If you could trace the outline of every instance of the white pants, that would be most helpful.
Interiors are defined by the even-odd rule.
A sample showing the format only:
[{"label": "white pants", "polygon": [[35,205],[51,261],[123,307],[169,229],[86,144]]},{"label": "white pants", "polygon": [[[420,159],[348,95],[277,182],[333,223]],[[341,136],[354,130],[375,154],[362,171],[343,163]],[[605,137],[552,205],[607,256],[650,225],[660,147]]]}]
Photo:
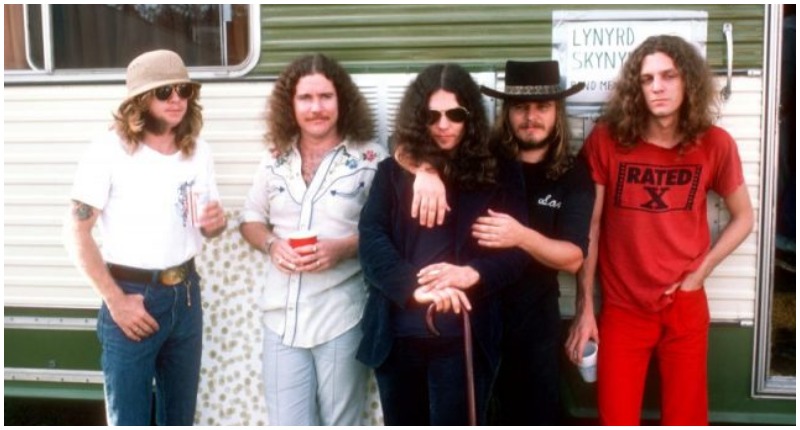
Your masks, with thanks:
[{"label": "white pants", "polygon": [[338,337],[324,344],[309,348],[296,348],[283,345],[279,335],[264,326],[263,374],[269,425],[293,426],[346,425],[351,426],[360,425],[367,395],[368,368],[356,360],[355,355],[362,336],[358,325]]}]

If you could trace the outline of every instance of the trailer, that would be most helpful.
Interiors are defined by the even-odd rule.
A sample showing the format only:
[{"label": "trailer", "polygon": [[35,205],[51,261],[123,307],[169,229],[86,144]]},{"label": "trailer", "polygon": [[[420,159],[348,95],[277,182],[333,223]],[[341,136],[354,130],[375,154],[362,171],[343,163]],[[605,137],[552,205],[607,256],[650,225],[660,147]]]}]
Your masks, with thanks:
[{"label": "trailer", "polygon": [[[5,5],[4,136],[4,397],[102,400],[101,350],[94,331],[100,299],[71,263],[62,242],[61,225],[69,206],[69,192],[78,160],[93,136],[109,128],[112,113],[124,96],[125,65],[138,53],[155,48],[169,48],[183,55],[192,78],[202,83],[203,135],[213,149],[221,197],[229,219],[235,221],[263,150],[265,103],[278,73],[298,55],[319,51],[337,59],[349,70],[371,104],[379,143],[386,145],[402,91],[419,70],[432,63],[456,62],[466,66],[483,86],[502,87],[505,60],[559,59],[565,82],[587,81],[587,91],[568,101],[575,150],[582,144],[626,54],[648,34],[679,33],[703,50],[718,79],[724,101],[719,124],[736,138],[758,225],[741,246],[716,269],[706,284],[712,319],[709,340],[710,420],[720,424],[796,424],[794,229],[789,237],[783,227],[786,189],[794,196],[794,71],[782,81],[782,49],[789,46],[794,66],[794,6],[760,5],[683,4],[670,5]],[[196,262],[203,278],[204,346],[197,424],[266,424],[260,384],[260,325],[255,299],[263,281],[264,259],[246,245],[232,221],[222,236],[207,242]],[[594,386],[583,382],[565,358],[561,376],[565,422],[592,422],[597,413]],[[565,332],[574,313],[575,280],[562,274],[561,309]],[[728,220],[720,198],[709,198],[709,223],[714,238]],[[657,374],[652,375],[642,412],[645,420],[658,420]],[[372,381],[365,424],[383,423],[376,388]],[[494,99],[486,98],[487,111],[495,110]],[[779,96],[788,92],[791,106]]]}]

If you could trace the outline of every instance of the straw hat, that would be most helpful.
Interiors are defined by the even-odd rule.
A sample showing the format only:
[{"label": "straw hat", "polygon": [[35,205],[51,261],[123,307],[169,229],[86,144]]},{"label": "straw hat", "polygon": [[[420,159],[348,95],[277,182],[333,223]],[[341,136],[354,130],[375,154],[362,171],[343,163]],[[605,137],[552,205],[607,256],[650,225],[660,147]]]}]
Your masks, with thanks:
[{"label": "straw hat", "polygon": [[125,101],[160,86],[183,83],[193,84],[199,87],[199,83],[191,81],[183,61],[177,53],[167,50],[155,50],[139,55],[127,66],[126,81],[128,92]]},{"label": "straw hat", "polygon": [[565,90],[560,84],[560,78],[559,65],[557,61],[534,61],[530,62],[514,61],[507,61],[505,68],[505,93],[481,85],[481,92],[489,96],[506,100],[521,101],[539,101],[563,99],[580,91],[586,86],[583,82],[576,84]]}]

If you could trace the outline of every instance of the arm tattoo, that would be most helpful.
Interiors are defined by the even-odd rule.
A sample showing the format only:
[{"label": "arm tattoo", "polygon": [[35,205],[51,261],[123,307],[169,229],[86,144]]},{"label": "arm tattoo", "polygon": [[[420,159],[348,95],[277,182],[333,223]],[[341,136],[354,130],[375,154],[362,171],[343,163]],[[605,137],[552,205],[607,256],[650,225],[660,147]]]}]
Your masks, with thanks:
[{"label": "arm tattoo", "polygon": [[74,205],[73,210],[73,215],[76,219],[80,221],[84,221],[92,217],[93,213],[93,208],[89,205],[85,203],[75,200],[73,200]]}]

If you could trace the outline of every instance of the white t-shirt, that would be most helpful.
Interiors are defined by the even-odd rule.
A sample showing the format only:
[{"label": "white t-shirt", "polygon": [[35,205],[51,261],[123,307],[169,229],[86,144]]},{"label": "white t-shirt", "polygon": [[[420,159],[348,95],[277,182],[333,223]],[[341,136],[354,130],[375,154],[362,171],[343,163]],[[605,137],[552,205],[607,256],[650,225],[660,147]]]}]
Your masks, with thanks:
[{"label": "white t-shirt", "polygon": [[147,269],[162,269],[179,264],[195,256],[201,250],[202,238],[198,227],[193,227],[188,202],[192,187],[205,187],[208,191],[209,201],[220,200],[215,178],[213,162],[209,145],[198,138],[193,156],[186,159],[180,151],[171,155],[164,155],[141,143],[133,154],[127,153],[117,133],[112,131],[93,141],[79,164],[70,198],[101,210],[102,243],[101,250],[106,262]]}]

